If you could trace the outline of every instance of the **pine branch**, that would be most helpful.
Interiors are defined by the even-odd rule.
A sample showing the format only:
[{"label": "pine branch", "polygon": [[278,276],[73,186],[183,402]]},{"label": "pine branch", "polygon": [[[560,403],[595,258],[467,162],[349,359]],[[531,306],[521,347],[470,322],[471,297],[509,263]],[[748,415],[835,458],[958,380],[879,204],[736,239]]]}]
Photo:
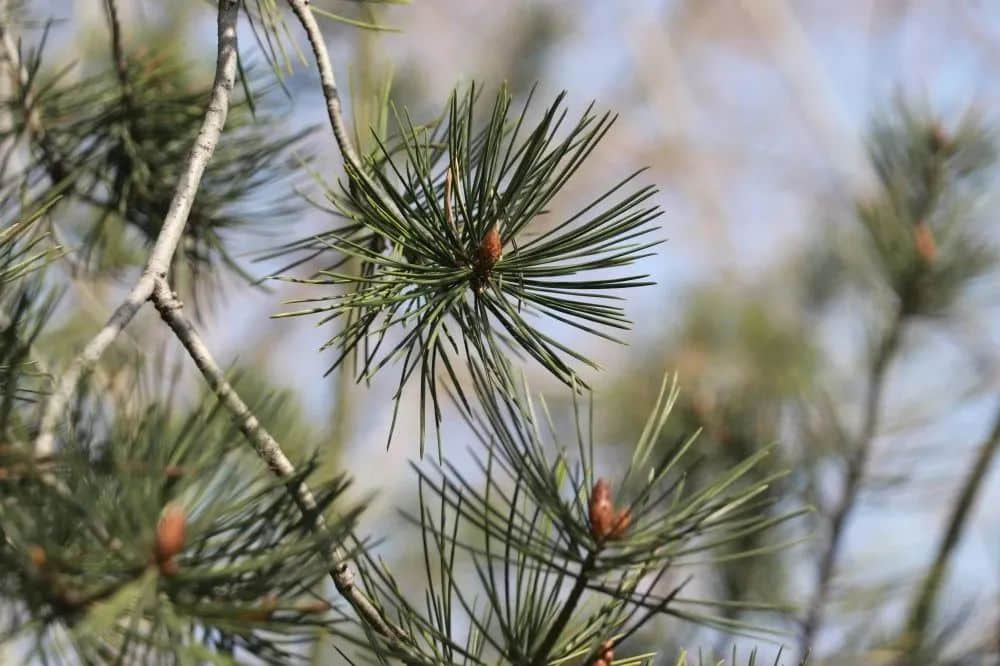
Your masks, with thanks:
[{"label": "pine branch", "polygon": [[107,323],[72,362],[45,405],[35,446],[36,456],[47,457],[53,453],[55,442],[55,428],[82,375],[97,362],[105,350],[117,337],[147,300],[152,296],[157,279],[165,279],[173,256],[176,251],[203,174],[219,140],[228,112],[237,69],[237,22],[240,3],[236,0],[220,0],[218,16],[218,58],[211,96],[199,134],[189,154],[185,169],[179,181],[161,229],[142,274],[125,299],[112,314]]},{"label": "pine branch", "polygon": [[573,586],[560,612],[546,634],[536,652],[535,666],[544,666],[548,659],[549,655],[563,631],[570,621],[588,585],[596,559],[597,551],[592,551],[584,561],[577,576]]},{"label": "pine branch", "polygon": [[288,0],[289,4],[305,31],[313,51],[320,77],[321,85],[332,130],[345,162],[349,163],[360,176],[365,177],[361,162],[351,142],[343,119],[342,106],[334,73],[322,32],[314,16],[308,0]]},{"label": "pine branch", "polygon": [[877,428],[878,418],[888,365],[898,349],[905,317],[904,310],[899,307],[874,356],[867,379],[867,395],[863,422],[859,433],[848,456],[848,467],[840,501],[835,508],[831,521],[829,540],[823,553],[818,570],[815,591],[807,612],[800,641],[800,658],[804,658],[810,652],[817,632],[823,622],[823,611],[828,598],[835,567],[848,519],[859,497]]},{"label": "pine branch", "polygon": [[992,462],[1000,448],[1000,412],[998,412],[995,423],[990,433],[980,446],[978,453],[957,496],[936,553],[934,561],[927,573],[912,603],[904,636],[905,646],[913,658],[919,653],[942,585],[947,567],[955,548],[958,544],[975,500]]},{"label": "pine branch", "polygon": [[[182,305],[163,278],[158,278],[152,297],[153,303],[163,319],[181,342],[209,385],[232,416],[240,430],[255,449],[258,455],[278,478],[289,481],[288,490],[312,529],[321,532],[326,530],[325,520],[318,510],[315,498],[303,479],[299,478],[292,463],[284,453],[280,445],[263,426],[225,378],[224,374],[190,321],[183,314]],[[339,592],[371,627],[386,636],[401,635],[400,631],[391,626],[355,583],[354,575],[350,568],[346,551],[337,545],[328,555],[333,567],[330,574]]]}]

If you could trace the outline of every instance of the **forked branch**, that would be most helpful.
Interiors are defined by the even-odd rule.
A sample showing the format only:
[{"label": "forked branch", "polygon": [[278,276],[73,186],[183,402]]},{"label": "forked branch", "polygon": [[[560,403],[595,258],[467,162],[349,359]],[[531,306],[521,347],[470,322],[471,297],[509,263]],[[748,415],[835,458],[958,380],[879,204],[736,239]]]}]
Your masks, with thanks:
[{"label": "forked branch", "polygon": [[[237,426],[259,455],[277,477],[288,482],[288,489],[312,529],[322,532],[327,529],[324,517],[319,513],[315,498],[306,484],[296,479],[294,466],[284,453],[280,445],[260,422],[226,379],[224,374],[191,322],[183,313],[182,304],[172,291],[164,278],[158,277],[151,299],[163,320],[180,341],[221,403],[232,415]],[[346,552],[339,544],[329,554],[331,565],[330,574],[339,592],[371,627],[386,636],[397,636],[399,631],[389,625],[378,610],[356,585]]]},{"label": "forked branch", "polygon": [[117,307],[105,325],[72,361],[45,404],[34,448],[37,457],[44,458],[51,456],[55,445],[55,429],[83,374],[95,365],[105,351],[152,295],[157,279],[165,279],[181,238],[204,172],[216,148],[226,120],[237,70],[237,23],[240,3],[236,0],[220,0],[218,14],[218,56],[210,100],[200,129],[188,157],[161,228],[142,274],[121,304]]}]

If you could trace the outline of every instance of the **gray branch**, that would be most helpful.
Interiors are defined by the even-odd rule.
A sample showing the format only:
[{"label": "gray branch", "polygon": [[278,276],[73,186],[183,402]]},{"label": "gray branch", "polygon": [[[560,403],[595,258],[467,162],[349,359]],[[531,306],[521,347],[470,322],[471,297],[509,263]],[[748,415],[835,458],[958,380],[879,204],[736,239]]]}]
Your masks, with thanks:
[{"label": "gray branch", "polygon": [[237,69],[237,25],[239,0],[220,0],[218,16],[218,56],[211,96],[201,128],[188,156],[186,166],[178,183],[160,232],[141,276],[126,298],[116,309],[106,324],[71,363],[45,405],[35,446],[36,456],[45,458],[51,455],[54,449],[54,431],[84,372],[96,364],[103,353],[152,295],[157,279],[165,279],[172,259],[180,241],[203,174],[214,152],[226,120]]},{"label": "gray branch", "polygon": [[334,73],[322,33],[307,0],[289,0],[289,4],[305,31],[313,51],[319,73],[323,93],[332,130],[345,162],[349,163],[363,178],[365,173],[358,156],[348,136],[342,113],[342,106]]},{"label": "gray branch", "polygon": [[[152,301],[164,321],[180,341],[223,406],[231,413],[236,424],[260,457],[277,477],[288,482],[288,489],[312,529],[323,533],[327,528],[324,517],[318,510],[316,500],[304,481],[295,481],[295,468],[278,443],[260,422],[230,384],[191,322],[183,315],[182,304],[163,278],[157,278],[152,297]],[[332,567],[330,573],[338,591],[373,629],[386,636],[399,636],[401,631],[389,625],[380,612],[356,584],[346,551],[338,544],[328,555]]]}]

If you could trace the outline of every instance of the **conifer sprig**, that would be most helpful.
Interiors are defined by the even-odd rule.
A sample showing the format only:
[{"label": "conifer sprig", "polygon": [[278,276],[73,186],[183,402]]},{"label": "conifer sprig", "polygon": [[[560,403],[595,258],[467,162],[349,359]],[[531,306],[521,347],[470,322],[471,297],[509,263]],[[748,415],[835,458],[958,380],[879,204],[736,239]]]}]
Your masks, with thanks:
[{"label": "conifer sprig", "polygon": [[[26,78],[0,106],[13,120],[11,127],[0,135],[0,140],[24,141],[33,157],[21,173],[9,173],[4,183],[40,192],[65,193],[64,202],[85,205],[79,224],[61,230],[74,247],[76,264],[92,271],[114,271],[141,262],[142,250],[154,244],[170,204],[174,186],[185,165],[185,158],[202,122],[206,89],[188,73],[191,66],[167,48],[157,53],[127,53],[124,69],[116,73],[113,68],[70,82],[71,69],[50,73],[42,69],[44,43],[27,55]],[[235,232],[264,231],[263,222],[273,223],[300,209],[289,195],[267,198],[260,191],[287,183],[294,173],[290,152],[302,149],[302,140],[312,129],[276,137],[266,126],[268,111],[262,107],[255,119],[248,98],[233,105],[220,146],[204,177],[171,267],[176,281],[191,286],[191,294],[209,294],[211,283],[220,277],[219,267],[250,280],[226,245],[226,238]]]},{"label": "conifer sprig", "polygon": [[[478,468],[473,473],[447,461],[435,466],[413,465],[420,481],[420,510],[402,513],[422,535],[427,589],[424,608],[409,602],[390,573],[373,561],[368,564],[369,586],[396,615],[410,639],[405,653],[386,643],[377,648],[413,663],[490,663],[547,664],[576,659],[592,664],[658,614],[739,633],[761,633],[765,630],[704,611],[714,605],[683,596],[691,564],[719,557],[753,557],[758,552],[734,552],[722,548],[748,534],[768,531],[804,512],[764,512],[763,490],[777,479],[746,480],[767,451],[753,456],[697,489],[685,486],[687,457],[696,444],[693,436],[656,461],[651,454],[676,397],[676,386],[665,380],[655,408],[633,451],[631,463],[613,483],[595,479],[593,428],[577,402],[572,413],[578,432],[575,445],[556,444],[554,423],[544,402],[536,405],[508,368],[500,377],[480,366],[474,370],[479,408],[465,414],[485,449],[482,455],[472,452]],[[619,514],[632,517],[614,532],[601,531],[594,516],[601,485]],[[764,612],[781,610],[771,605],[745,602],[748,609]]]},{"label": "conifer sprig", "polygon": [[[79,416],[69,429],[70,437],[51,461],[58,485],[46,480],[29,451],[12,450],[2,457],[0,520],[5,545],[0,550],[0,594],[19,605],[1,635],[3,640],[18,636],[32,637],[37,650],[48,651],[54,638],[64,633],[81,659],[104,662],[118,655],[129,664],[170,658],[181,663],[203,659],[206,654],[246,649],[267,663],[284,664],[302,657],[294,644],[310,640],[316,630],[346,618],[313,592],[330,567],[323,553],[350,533],[362,506],[344,506],[322,534],[308,530],[286,483],[303,483],[317,466],[305,465],[294,479],[275,479],[244,445],[226,415],[211,399],[204,399],[200,407],[178,420],[169,400],[154,404],[133,417],[118,411],[108,423],[92,416]],[[348,485],[343,477],[312,485],[319,511],[325,511]]]},{"label": "conifer sprig", "polygon": [[[425,413],[430,407],[436,425],[440,418],[437,375],[443,367],[459,392],[455,367],[464,355],[492,368],[506,352],[530,356],[566,384],[586,385],[577,377],[576,363],[596,367],[588,357],[552,336],[535,318],[540,315],[607,339],[630,326],[614,290],[650,284],[642,274],[622,275],[611,272],[639,261],[657,241],[646,240],[660,211],[651,200],[656,191],[651,185],[628,191],[637,171],[559,220],[547,217],[555,198],[609,130],[615,117],[594,114],[592,105],[565,130],[567,114],[561,94],[533,125],[528,119],[530,98],[519,113],[512,113],[510,93],[501,88],[482,129],[475,112],[476,91],[472,87],[466,95],[453,94],[446,122],[428,128],[415,126],[405,114],[397,114],[398,142],[390,147],[380,136],[381,159],[370,161],[371,174],[360,174],[347,162],[349,183],[328,197],[352,223],[319,238],[333,252],[358,258],[362,268],[357,274],[328,270],[302,282],[332,289],[332,293],[291,301],[311,307],[277,316],[321,315],[321,322],[343,321],[343,328],[323,346],[338,349],[331,370],[354,351],[359,355],[358,381],[371,377],[391,362],[402,360],[396,399],[414,373],[421,379],[421,434],[425,431]],[[362,229],[370,233],[362,240],[356,235]]]}]

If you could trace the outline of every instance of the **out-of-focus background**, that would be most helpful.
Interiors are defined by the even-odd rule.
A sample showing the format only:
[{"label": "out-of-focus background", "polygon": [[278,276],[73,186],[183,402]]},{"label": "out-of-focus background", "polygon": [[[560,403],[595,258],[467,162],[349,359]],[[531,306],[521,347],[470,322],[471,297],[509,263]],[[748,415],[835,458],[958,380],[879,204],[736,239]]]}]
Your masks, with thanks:
[{"label": "out-of-focus background", "polygon": [[[349,113],[391,70],[394,100],[419,120],[441,111],[452,88],[476,80],[490,92],[506,80],[519,102],[536,83],[540,108],[564,88],[573,112],[592,102],[619,115],[616,125],[558,200],[562,213],[639,167],[649,167],[640,180],[659,185],[663,246],[639,267],[658,284],[625,294],[634,325],[625,347],[570,332],[570,343],[606,368],[588,376],[598,391],[596,418],[609,467],[641,429],[664,372],[678,372],[683,394],[670,423],[670,438],[700,427],[704,469],[721,468],[768,444],[778,443],[771,469],[791,468],[791,475],[776,488],[785,504],[814,503],[818,515],[787,529],[787,539],[804,538],[778,555],[701,569],[697,586],[709,598],[761,599],[806,607],[812,597],[826,532],[825,511],[836,504],[844,475],[837,440],[860,429],[871,342],[886,325],[886,293],[852,288],[852,253],[864,239],[855,206],[878,188],[866,141],[873,120],[898,116],[900,99],[939,118],[945,133],[976,113],[988,125],[1000,110],[1000,4],[987,0],[635,0],[628,2],[417,0],[411,5],[377,7],[370,16],[350,3],[316,0],[315,5],[402,29],[378,34],[323,20]],[[912,321],[888,370],[865,487],[846,526],[816,653],[841,663],[878,663],[877,647],[900,629],[914,590],[932,559],[958,488],[992,425],[1000,402],[1000,281],[994,272],[968,283],[946,315]],[[201,318],[207,340],[221,359],[290,394],[288,414],[303,450],[317,445],[328,468],[351,471],[359,493],[378,491],[363,524],[387,540],[379,549],[404,581],[411,535],[402,528],[395,508],[412,500],[415,481],[407,466],[418,450],[405,436],[416,422],[415,401],[403,402],[401,434],[386,451],[393,377],[360,387],[338,371],[323,377],[334,353],[318,351],[333,331],[306,320],[271,320],[286,299],[314,295],[307,286],[272,283],[262,291],[230,277]],[[946,654],[985,654],[1000,634],[1000,465],[993,464],[977,496],[945,580],[933,626],[947,634]],[[121,2],[129,48],[177,48],[190,55],[193,78],[211,76],[215,39],[210,3]],[[48,47],[54,63],[74,55],[83,71],[106,56],[106,26],[99,0],[32,2],[34,15],[56,17]],[[266,97],[292,128],[315,125],[313,170],[332,184],[341,173],[314,70],[299,61],[285,80],[291,99],[275,87]],[[760,644],[764,658],[797,641],[795,613],[756,619],[789,632],[768,644],[663,620],[636,638],[636,645],[721,651]],[[127,271],[69,284],[80,310],[64,313],[65,327],[48,345],[68,355],[105,319],[110,296],[127,284]],[[259,237],[233,247],[245,269],[256,276],[269,275],[281,262],[253,262],[254,252],[331,227],[336,222],[317,210],[262,223]],[[997,239],[997,198],[986,184],[967,196],[985,241]],[[126,359],[135,340],[157,339],[151,311],[115,346]],[[528,378],[558,406],[566,393],[528,363]],[[244,22],[243,59],[263,73],[268,68]],[[446,454],[461,460],[471,440],[458,430],[446,437]]]}]

